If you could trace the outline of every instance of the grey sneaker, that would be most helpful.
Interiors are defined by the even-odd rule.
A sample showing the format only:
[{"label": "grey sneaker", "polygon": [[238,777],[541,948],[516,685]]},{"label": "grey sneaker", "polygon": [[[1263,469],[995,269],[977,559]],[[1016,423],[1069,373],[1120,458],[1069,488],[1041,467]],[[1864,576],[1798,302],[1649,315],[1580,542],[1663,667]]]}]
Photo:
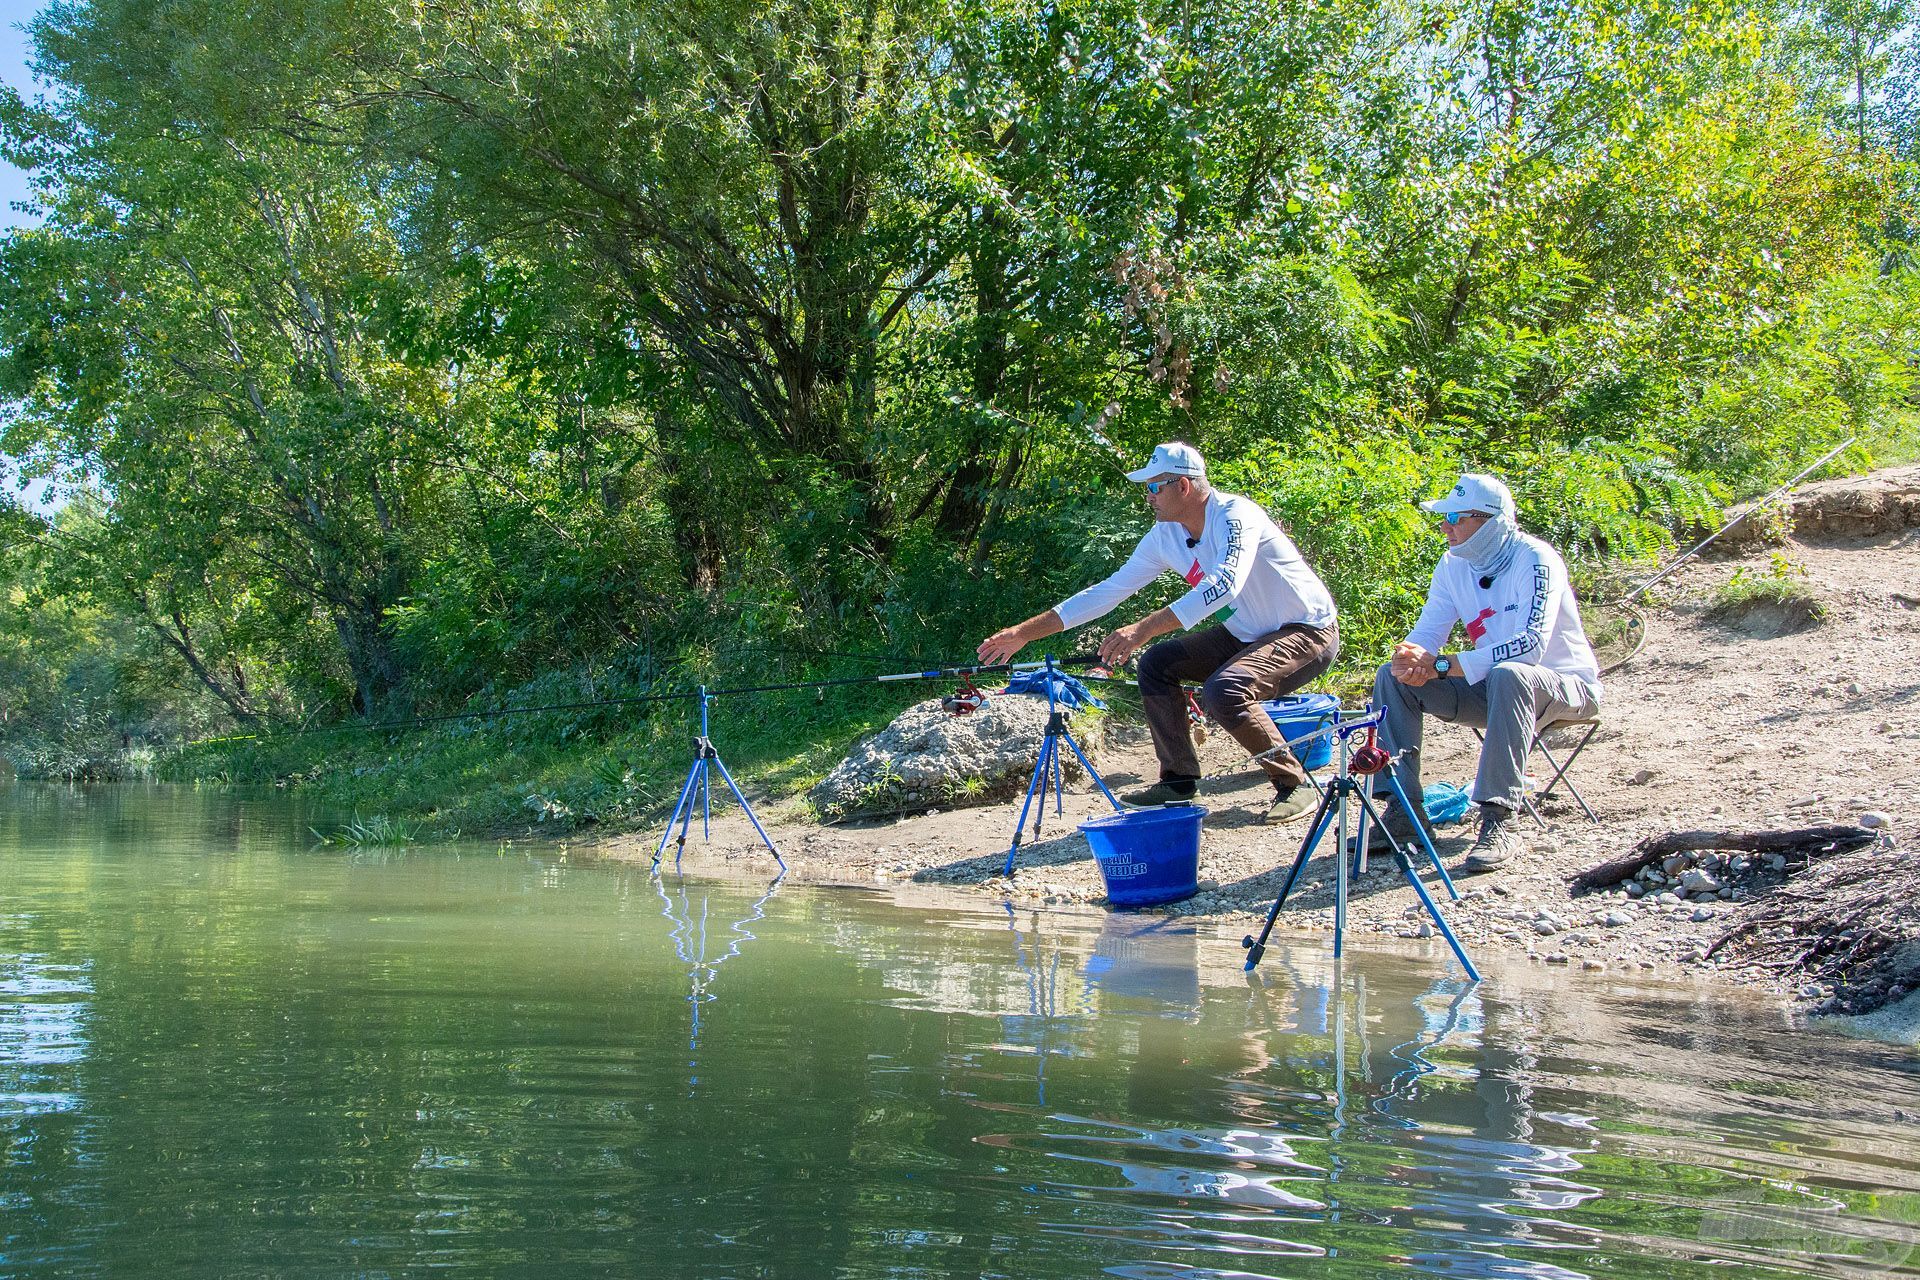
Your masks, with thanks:
[{"label": "grey sneaker", "polygon": [[1269,825],[1282,824],[1296,820],[1317,807],[1319,797],[1311,787],[1295,786],[1282,791],[1276,790],[1261,818],[1262,823]]},{"label": "grey sneaker", "polygon": [[1153,807],[1174,804],[1186,804],[1194,802],[1197,790],[1197,782],[1190,780],[1163,780],[1152,785],[1122,794],[1119,798],[1126,804],[1138,807]]},{"label": "grey sneaker", "polygon": [[1514,810],[1500,804],[1484,803],[1480,805],[1481,821],[1478,837],[1470,848],[1462,867],[1465,873],[1478,873],[1496,870],[1508,864],[1524,852],[1520,831],[1519,814]]}]

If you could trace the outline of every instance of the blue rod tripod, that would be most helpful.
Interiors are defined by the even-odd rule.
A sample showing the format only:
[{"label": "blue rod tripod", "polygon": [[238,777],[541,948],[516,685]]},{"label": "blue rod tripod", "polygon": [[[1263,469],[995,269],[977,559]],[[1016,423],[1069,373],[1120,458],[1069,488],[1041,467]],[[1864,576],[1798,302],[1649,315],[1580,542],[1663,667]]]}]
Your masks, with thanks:
[{"label": "blue rod tripod", "polygon": [[[1381,819],[1369,796],[1366,784],[1353,772],[1348,739],[1352,734],[1378,724],[1385,712],[1373,710],[1358,719],[1341,723],[1327,731],[1338,737],[1339,772],[1325,785],[1317,811],[1299,852],[1290,867],[1258,937],[1247,935],[1242,944],[1248,953],[1244,967],[1249,973],[1258,965],[1282,907],[1323,837],[1336,826],[1334,958],[1342,957],[1347,905],[1349,863],[1344,848],[1348,831],[1349,801],[1358,801],[1358,833],[1363,840],[1368,824],[1380,825]],[[1480,978],[1458,938],[1415,871],[1404,847],[1381,827],[1397,865],[1472,981]],[[1390,772],[1389,781],[1403,807],[1407,800]],[[1438,860],[1422,832],[1422,839],[1438,867]]]},{"label": "blue rod tripod", "polygon": [[698,689],[700,731],[694,739],[694,758],[653,858],[653,865],[658,866],[676,823],[679,827],[675,863],[678,869],[684,851],[697,791],[702,820],[703,840],[710,840],[710,766],[717,768],[726,784],[782,870],[786,871],[786,864],[729,772],[709,737],[708,712],[710,696],[703,684]]},{"label": "blue rod tripod", "polygon": [[1046,655],[1043,665],[1049,710],[1041,751],[1029,783],[1007,856],[1002,875],[1011,877],[1027,816],[1037,791],[1040,797],[1039,807],[1034,813],[1033,837],[1039,839],[1049,782],[1053,790],[1057,816],[1063,815],[1064,793],[1059,743],[1064,740],[1098,788],[1118,813],[1123,809],[1068,731],[1066,715],[1057,705],[1053,691],[1056,668],[1053,655]]}]

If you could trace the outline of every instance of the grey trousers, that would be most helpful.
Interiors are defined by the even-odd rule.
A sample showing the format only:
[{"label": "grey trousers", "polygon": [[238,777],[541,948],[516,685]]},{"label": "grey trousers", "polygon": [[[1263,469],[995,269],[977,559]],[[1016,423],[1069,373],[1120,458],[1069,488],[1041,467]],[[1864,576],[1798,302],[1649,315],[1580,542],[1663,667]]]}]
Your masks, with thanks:
[{"label": "grey trousers", "polygon": [[1373,703],[1386,709],[1379,744],[1390,753],[1411,749],[1397,766],[1397,777],[1410,800],[1417,804],[1421,795],[1420,760],[1424,715],[1483,728],[1486,735],[1470,797],[1475,803],[1495,803],[1517,810],[1522,804],[1526,758],[1536,729],[1559,721],[1592,719],[1600,708],[1596,690],[1585,682],[1536,665],[1508,662],[1496,664],[1485,681],[1471,684],[1460,678],[1436,679],[1417,687],[1400,682],[1386,665],[1379,668],[1374,685]]}]

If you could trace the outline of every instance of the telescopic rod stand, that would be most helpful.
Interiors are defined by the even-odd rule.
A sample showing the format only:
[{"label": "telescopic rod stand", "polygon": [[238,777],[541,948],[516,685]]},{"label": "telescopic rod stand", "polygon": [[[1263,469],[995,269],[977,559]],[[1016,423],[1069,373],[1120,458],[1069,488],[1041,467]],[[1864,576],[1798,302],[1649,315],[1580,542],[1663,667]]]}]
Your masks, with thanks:
[{"label": "telescopic rod stand", "polygon": [[[1363,779],[1391,762],[1385,753],[1370,744],[1357,753],[1350,750],[1349,736],[1379,724],[1385,713],[1376,709],[1357,719],[1344,722],[1327,731],[1338,738],[1338,771],[1325,786],[1314,818],[1257,938],[1248,934],[1241,943],[1248,953],[1244,967],[1250,973],[1259,964],[1277,917],[1307,864],[1328,831],[1336,828],[1334,958],[1342,957],[1347,908],[1349,865],[1345,850],[1349,828],[1349,804],[1356,806],[1357,838],[1364,842],[1369,825],[1378,826],[1398,867],[1472,981],[1480,979],[1466,951],[1414,869],[1405,847],[1384,828]],[[1389,781],[1404,806],[1407,801],[1389,772]],[[1356,765],[1371,766],[1358,773]],[[1372,757],[1356,761],[1355,755]]]},{"label": "telescopic rod stand", "polygon": [[708,735],[708,711],[710,698],[705,685],[698,687],[699,717],[699,732],[693,740],[694,758],[653,858],[653,866],[657,867],[677,824],[679,829],[676,845],[675,867],[679,867],[686,843],[697,791],[702,820],[703,840],[710,840],[710,766],[716,769],[784,873],[786,864],[726,767]]},{"label": "telescopic rod stand", "polygon": [[1064,741],[1116,812],[1122,811],[1122,807],[1090,762],[1069,731],[1066,714],[1055,701],[1053,690],[1057,669],[1053,655],[1047,655],[1043,665],[1049,709],[1049,717],[1044,733],[1041,751],[1036,763],[1015,828],[1003,872],[1003,876],[1011,876],[1028,813],[1038,791],[1041,804],[1034,811],[1033,837],[1037,840],[1040,834],[1049,778],[1053,789],[1057,816],[1062,815],[1064,794],[1059,744]]}]

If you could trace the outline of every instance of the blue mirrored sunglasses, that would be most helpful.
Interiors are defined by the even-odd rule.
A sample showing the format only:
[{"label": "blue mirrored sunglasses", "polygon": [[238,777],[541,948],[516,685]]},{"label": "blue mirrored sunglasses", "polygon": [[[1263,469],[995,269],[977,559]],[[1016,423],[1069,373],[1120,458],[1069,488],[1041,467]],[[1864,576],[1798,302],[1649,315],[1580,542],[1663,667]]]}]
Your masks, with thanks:
[{"label": "blue mirrored sunglasses", "polygon": [[1451,526],[1459,524],[1463,520],[1472,516],[1481,516],[1485,513],[1472,511],[1446,513],[1441,517],[1446,524]]},{"label": "blue mirrored sunglasses", "polygon": [[1157,481],[1147,482],[1144,487],[1149,494],[1156,495],[1163,489],[1174,482],[1174,479],[1169,479]]}]

